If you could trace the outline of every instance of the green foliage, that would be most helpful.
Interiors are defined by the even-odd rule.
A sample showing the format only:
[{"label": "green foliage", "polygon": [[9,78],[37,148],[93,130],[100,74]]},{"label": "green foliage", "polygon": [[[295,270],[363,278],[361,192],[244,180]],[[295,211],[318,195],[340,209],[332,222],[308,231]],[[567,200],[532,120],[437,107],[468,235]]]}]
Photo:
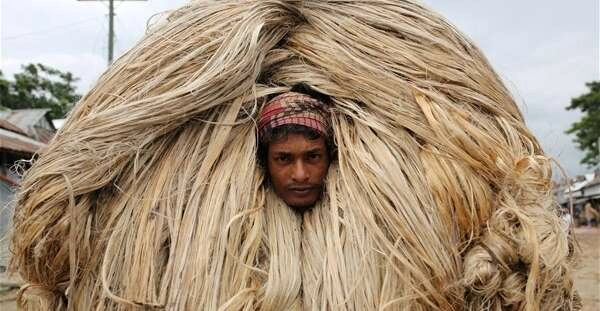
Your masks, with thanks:
[{"label": "green foliage", "polygon": [[78,100],[81,96],[77,94],[74,84],[78,79],[73,76],[70,72],[63,72],[48,66],[43,65],[39,64],[30,64],[22,66],[22,72],[15,74],[13,81],[5,79],[0,70],[0,111],[4,108],[18,109],[46,108],[51,110],[49,114],[51,118],[63,118]]},{"label": "green foliage", "polygon": [[581,161],[582,164],[593,166],[599,163],[600,153],[599,155],[600,121],[600,81],[594,81],[585,84],[591,90],[587,93],[572,99],[571,105],[566,108],[568,110],[578,109],[582,111],[584,115],[578,122],[573,123],[566,133],[575,135],[574,141],[579,149],[585,152],[584,158]]}]

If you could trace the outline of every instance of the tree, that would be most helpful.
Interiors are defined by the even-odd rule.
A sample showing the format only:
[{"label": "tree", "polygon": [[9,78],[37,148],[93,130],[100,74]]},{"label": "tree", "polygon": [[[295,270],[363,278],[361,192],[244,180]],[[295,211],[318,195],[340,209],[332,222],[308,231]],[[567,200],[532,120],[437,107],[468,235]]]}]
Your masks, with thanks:
[{"label": "tree", "polygon": [[599,147],[600,141],[600,81],[593,81],[585,84],[591,90],[587,93],[572,99],[570,105],[565,109],[569,110],[578,109],[582,111],[584,115],[579,121],[572,124],[570,128],[565,132],[568,134],[575,134],[574,141],[579,149],[585,152],[584,158],[580,162],[589,166],[593,166],[599,163],[600,153]]},{"label": "tree", "polygon": [[22,66],[22,72],[14,74],[14,81],[6,80],[0,70],[0,111],[4,108],[17,109],[46,108],[51,110],[49,114],[51,118],[61,118],[66,115],[81,96],[77,94],[74,84],[78,79],[69,72],[63,72],[51,67],[39,64],[30,64]]}]

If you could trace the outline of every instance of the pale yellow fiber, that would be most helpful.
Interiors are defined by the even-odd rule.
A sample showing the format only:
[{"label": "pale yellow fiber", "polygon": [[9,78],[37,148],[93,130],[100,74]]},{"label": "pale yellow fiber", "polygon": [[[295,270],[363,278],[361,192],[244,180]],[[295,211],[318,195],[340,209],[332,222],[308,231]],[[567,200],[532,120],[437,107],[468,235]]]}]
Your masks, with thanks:
[{"label": "pale yellow fiber", "polygon": [[[414,1],[307,0],[221,1],[195,1],[160,18],[150,27],[145,37],[102,75],[94,88],[79,102],[61,130],[25,176],[18,197],[12,246],[14,253],[12,265],[29,284],[22,290],[21,307],[51,310],[576,310],[579,305],[572,283],[573,246],[558,217],[552,193],[551,162],[527,128],[516,103],[478,48],[440,16]],[[337,156],[329,169],[324,196],[313,210],[300,216],[290,209],[263,183],[265,173],[257,160],[256,118],[267,98],[302,82],[331,97],[331,121]]]}]

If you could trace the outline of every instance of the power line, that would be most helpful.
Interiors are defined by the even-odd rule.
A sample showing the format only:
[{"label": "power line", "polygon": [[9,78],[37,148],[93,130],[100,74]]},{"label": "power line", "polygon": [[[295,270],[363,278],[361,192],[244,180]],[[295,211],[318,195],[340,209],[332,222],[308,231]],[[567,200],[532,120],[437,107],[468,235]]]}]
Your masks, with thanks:
[{"label": "power line", "polygon": [[[80,1],[109,1],[109,19],[108,42],[108,63],[111,64],[113,60],[114,44],[114,15],[115,17],[114,10],[114,0],[77,0]],[[118,0],[121,1],[147,1],[145,0]]]},{"label": "power line", "polygon": [[102,21],[98,23],[98,25],[97,30],[95,35],[92,47],[92,54],[96,53],[98,49],[100,50],[100,54],[104,54],[106,50],[105,48],[100,41],[103,33],[106,31],[104,21]]},{"label": "power line", "polygon": [[[120,34],[115,33],[115,40],[118,44],[119,41],[123,42],[123,41],[127,40],[131,41],[131,36],[126,36],[122,35],[125,34],[129,35],[130,33],[129,29],[127,24],[123,22],[123,21],[117,14],[115,17],[116,23],[119,28],[124,30],[119,32]],[[114,44],[118,47],[118,53],[123,53],[124,49],[123,45]]]},{"label": "power line", "polygon": [[82,24],[99,19],[96,17],[94,17],[66,24],[60,25],[42,30],[33,31],[33,32],[24,33],[16,35],[2,37],[2,41],[7,41],[11,40],[18,39],[29,36],[40,35],[46,34],[51,32],[63,29]]}]

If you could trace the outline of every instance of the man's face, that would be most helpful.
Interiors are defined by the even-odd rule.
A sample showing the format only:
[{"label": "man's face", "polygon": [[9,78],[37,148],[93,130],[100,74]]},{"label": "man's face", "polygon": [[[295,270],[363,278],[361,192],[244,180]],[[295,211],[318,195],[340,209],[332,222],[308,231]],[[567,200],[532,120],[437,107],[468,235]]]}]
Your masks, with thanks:
[{"label": "man's face", "polygon": [[324,179],[327,173],[330,161],[325,140],[322,136],[317,139],[311,140],[300,134],[296,134],[292,133],[282,137],[270,143],[268,147],[267,162],[269,176],[275,192],[288,206],[301,211],[313,206],[320,197],[323,187]]}]

